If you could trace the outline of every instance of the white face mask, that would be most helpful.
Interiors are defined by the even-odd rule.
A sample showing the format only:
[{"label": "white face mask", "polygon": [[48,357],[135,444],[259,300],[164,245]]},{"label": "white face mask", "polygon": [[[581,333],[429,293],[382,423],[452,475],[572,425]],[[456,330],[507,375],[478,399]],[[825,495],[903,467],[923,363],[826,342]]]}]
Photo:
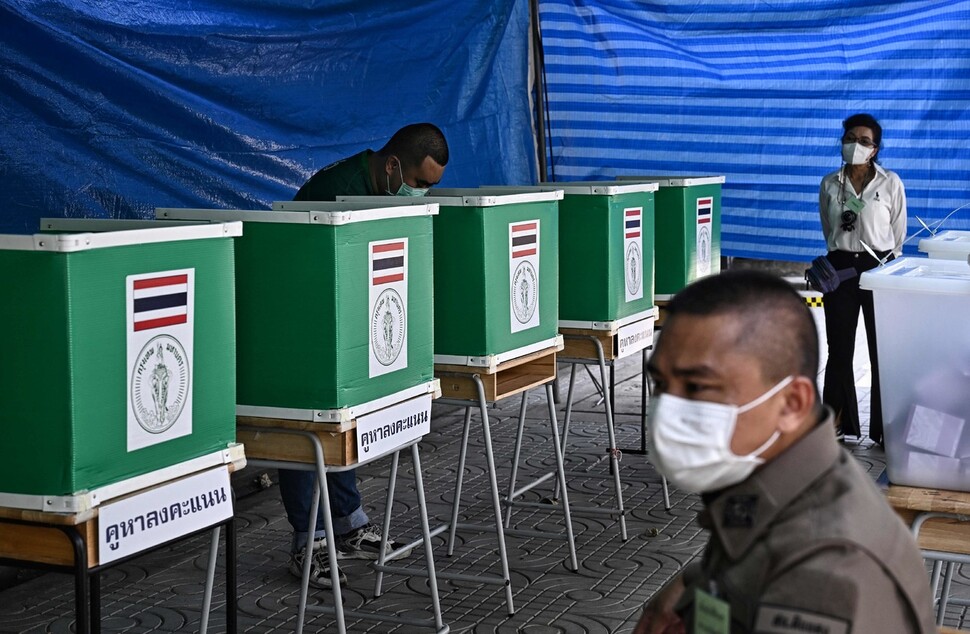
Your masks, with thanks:
[{"label": "white face mask", "polygon": [[844,143],[842,146],[842,157],[845,163],[852,165],[858,165],[866,163],[875,149],[876,148],[868,147],[856,142]]},{"label": "white face mask", "polygon": [[730,448],[739,414],[753,409],[765,402],[790,383],[794,377],[788,376],[758,398],[742,406],[691,400],[663,393],[651,401],[650,408],[652,456],[656,469],[679,488],[698,493],[719,490],[742,481],[750,475],[757,466],[764,463],[760,455],[774,443],[781,434],[776,430],[762,446],[750,454],[742,456],[735,455]]}]

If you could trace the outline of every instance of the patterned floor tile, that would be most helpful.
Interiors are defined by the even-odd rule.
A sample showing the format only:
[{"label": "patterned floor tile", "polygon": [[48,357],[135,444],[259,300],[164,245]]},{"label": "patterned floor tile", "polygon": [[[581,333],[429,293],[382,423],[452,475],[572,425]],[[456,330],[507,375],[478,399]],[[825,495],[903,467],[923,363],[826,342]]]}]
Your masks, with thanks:
[{"label": "patterned floor tile", "polygon": [[[515,613],[509,616],[503,587],[476,581],[439,580],[441,607],[452,632],[540,634],[630,632],[646,600],[700,553],[707,536],[693,521],[701,505],[698,497],[670,488],[671,510],[664,509],[660,478],[645,458],[631,451],[641,447],[639,359],[619,363],[616,372],[617,444],[626,449],[619,462],[629,539],[622,541],[616,517],[574,511],[572,520],[580,568],[575,573],[567,568],[568,551],[564,536],[526,537],[507,535]],[[209,538],[203,535],[108,570],[103,574],[102,632],[177,632],[198,630]],[[275,485],[237,500],[239,631],[255,634],[289,632],[294,629],[298,599],[297,581],[287,570],[290,532]],[[578,370],[566,452],[567,488],[571,506],[613,507],[617,502],[609,462],[603,459],[608,442],[602,402],[587,373]],[[0,632],[73,632],[73,583],[68,575],[48,573],[0,592]],[[434,405],[431,432],[421,444],[422,473],[433,528],[448,519],[454,494],[464,415],[463,408]],[[374,598],[374,574],[365,562],[349,561],[340,563],[349,578],[344,591],[344,608],[428,618],[431,614],[428,579],[419,575],[386,575],[381,597]],[[481,532],[458,532],[454,557],[446,556],[446,534],[433,539],[437,570],[479,577],[500,574],[494,528]],[[459,520],[492,527],[493,515],[480,417],[473,409]],[[530,392],[518,473],[519,485],[552,469],[555,463],[544,390]],[[507,492],[521,400],[508,399],[489,412],[500,492]],[[515,507],[512,525],[563,533],[562,509],[554,500],[554,481],[550,480],[522,496],[521,501],[545,503],[541,508]],[[417,539],[420,534],[411,460],[402,457],[393,512],[395,539]],[[380,460],[357,471],[366,509],[374,522],[381,522],[390,463]],[[875,479],[883,469],[886,456],[879,446],[865,439],[845,445]],[[225,593],[221,547],[210,629],[225,630]],[[412,627],[348,619],[350,632],[412,632]],[[308,614],[304,632],[337,631],[331,615]],[[957,567],[953,595],[970,599],[970,568]],[[965,607],[949,605],[945,623],[958,627],[970,620]],[[310,590],[311,605],[333,605],[330,592]],[[423,546],[401,565],[423,569]],[[865,355],[857,355],[857,375],[866,376]],[[868,388],[861,389],[862,412],[867,412]],[[555,410],[560,426],[564,420],[563,402]]]}]

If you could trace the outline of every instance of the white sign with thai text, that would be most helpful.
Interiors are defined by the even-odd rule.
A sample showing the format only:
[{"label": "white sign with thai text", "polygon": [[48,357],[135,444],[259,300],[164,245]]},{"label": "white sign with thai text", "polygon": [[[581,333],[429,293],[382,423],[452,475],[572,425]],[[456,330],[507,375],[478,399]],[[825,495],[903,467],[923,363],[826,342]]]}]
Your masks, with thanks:
[{"label": "white sign with thai text", "polygon": [[617,334],[618,340],[618,349],[617,358],[623,358],[636,352],[641,351],[652,345],[654,334],[654,319],[644,319],[620,327]]},{"label": "white sign with thai text", "polygon": [[194,532],[232,517],[233,509],[228,467],[220,467],[169,483],[100,507],[98,522],[99,563],[103,564],[135,554],[173,539]]},{"label": "white sign with thai text", "polygon": [[373,456],[379,456],[429,433],[431,413],[431,395],[427,394],[357,418],[356,432],[357,436],[358,460],[363,461]]}]

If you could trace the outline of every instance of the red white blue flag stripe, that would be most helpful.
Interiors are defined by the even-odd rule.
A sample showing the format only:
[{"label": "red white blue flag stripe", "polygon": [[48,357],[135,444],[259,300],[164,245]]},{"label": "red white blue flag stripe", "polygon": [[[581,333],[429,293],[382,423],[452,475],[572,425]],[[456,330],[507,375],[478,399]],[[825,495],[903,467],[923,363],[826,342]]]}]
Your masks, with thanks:
[{"label": "red white blue flag stripe", "polygon": [[641,230],[641,209],[637,208],[638,209],[629,209],[625,211],[625,238],[636,238],[640,236]]},{"label": "red white blue flag stripe", "polygon": [[405,243],[402,241],[372,245],[372,263],[371,278],[373,286],[403,281],[405,277]]},{"label": "red white blue flag stripe", "polygon": [[144,278],[133,281],[133,328],[136,332],[178,324],[188,323],[188,276],[184,274]]},{"label": "red white blue flag stripe", "polygon": [[705,198],[697,198],[697,223],[700,224],[710,223],[712,218],[713,199],[709,197]]},{"label": "red white blue flag stripe", "polygon": [[536,255],[537,251],[538,227],[537,222],[526,222],[528,223],[513,224],[511,227],[511,254],[513,259],[521,257],[532,256]]}]

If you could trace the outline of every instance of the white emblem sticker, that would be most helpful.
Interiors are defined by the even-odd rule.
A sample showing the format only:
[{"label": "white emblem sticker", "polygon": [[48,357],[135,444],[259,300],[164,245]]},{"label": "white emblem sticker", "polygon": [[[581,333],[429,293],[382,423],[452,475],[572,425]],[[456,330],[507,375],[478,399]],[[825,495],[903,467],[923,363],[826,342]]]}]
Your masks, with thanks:
[{"label": "white emblem sticker", "polygon": [[407,367],[408,318],[407,313],[408,289],[408,238],[389,240],[369,243],[369,274],[368,278],[369,314],[369,377],[373,378]]},{"label": "white emblem sticker", "polygon": [[192,370],[194,323],[194,269],[178,270],[126,276],[127,330],[127,450],[132,451],[191,434],[192,430]]},{"label": "white emblem sticker", "polygon": [[509,271],[510,325],[513,333],[539,326],[539,280],[540,270],[539,266],[540,222],[538,219],[529,221],[509,223]]},{"label": "white emblem sticker", "polygon": [[625,302],[643,299],[643,260],[642,237],[642,207],[628,208],[623,210],[624,261]]},{"label": "white emblem sticker", "polygon": [[696,277],[703,277],[711,274],[711,266],[713,198],[709,197],[696,199]]}]

